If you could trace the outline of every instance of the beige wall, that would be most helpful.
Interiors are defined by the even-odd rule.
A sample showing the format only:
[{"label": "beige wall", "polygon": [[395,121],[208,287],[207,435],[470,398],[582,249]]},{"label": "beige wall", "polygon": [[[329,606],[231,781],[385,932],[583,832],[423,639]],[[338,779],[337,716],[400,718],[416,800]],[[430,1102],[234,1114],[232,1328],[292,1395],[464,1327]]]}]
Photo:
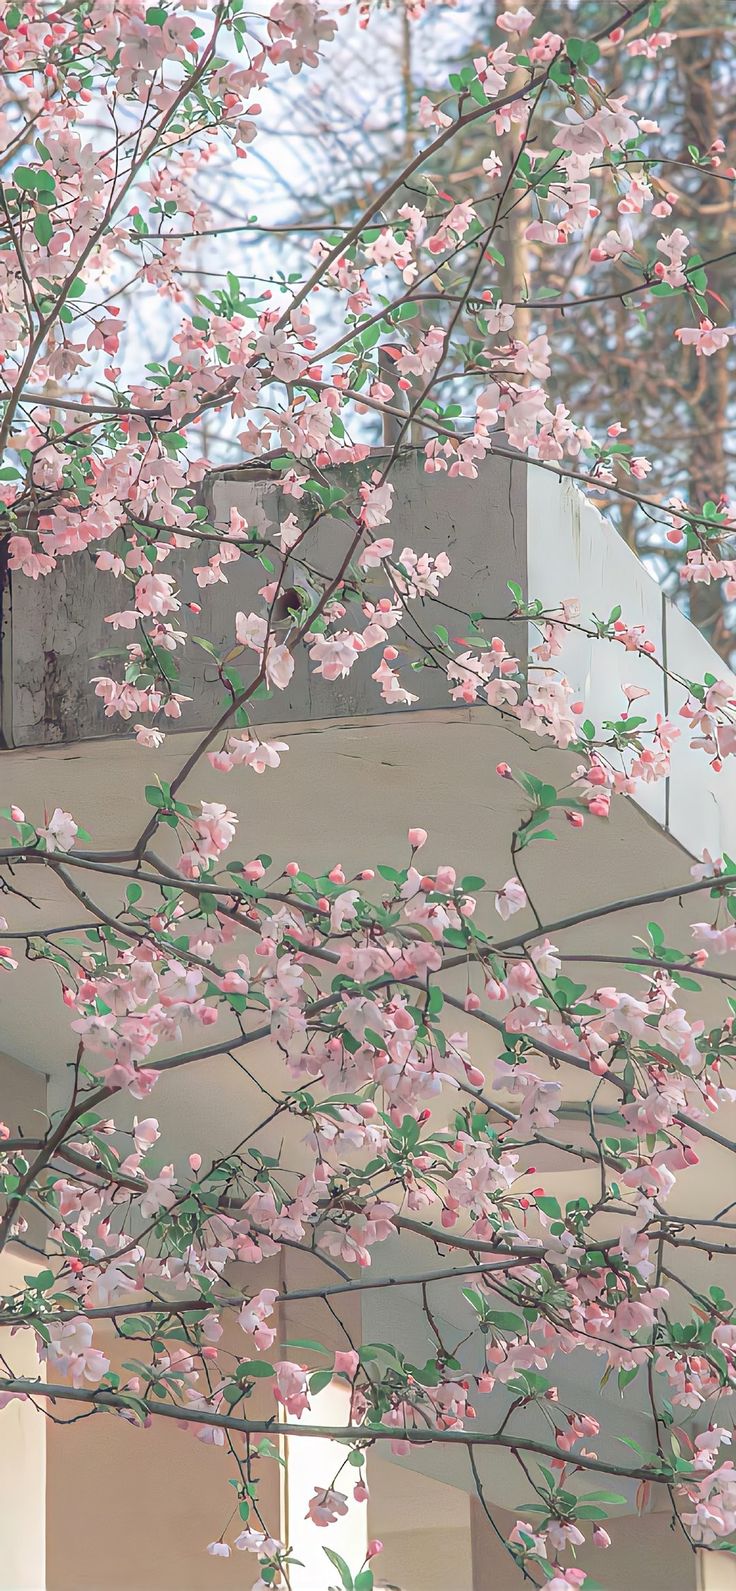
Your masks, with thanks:
[{"label": "beige wall", "polygon": [[[567,1561],[582,1568],[608,1591],[697,1591],[696,1555],[688,1546],[680,1530],[672,1530],[670,1512],[653,1512],[643,1516],[625,1516],[610,1528],[612,1546],[604,1551],[588,1545]],[[479,1504],[474,1500],[470,1508],[473,1546],[473,1591],[518,1591],[519,1576],[487,1521]],[[515,1515],[493,1509],[494,1518],[505,1537],[513,1527]]]},{"label": "beige wall", "polygon": [[724,1553],[702,1552],[698,1554],[698,1566],[697,1591],[736,1591],[736,1556]]},{"label": "beige wall", "polygon": [[[206,1543],[220,1536],[236,1501],[228,1481],[237,1468],[226,1450],[203,1444],[171,1422],[155,1421],[149,1430],[139,1429],[110,1414],[97,1414],[74,1423],[52,1427],[48,1434],[47,1591],[215,1591],[242,1590],[257,1578],[256,1558],[235,1552],[228,1560],[207,1556]],[[281,1339],[316,1338],[333,1348],[347,1348],[358,1324],[353,1301],[341,1311],[337,1298],[334,1318],[320,1302],[283,1307],[280,1314]],[[313,1286],[321,1270],[307,1257],[285,1255],[280,1268],[265,1264],[233,1277],[248,1294],[264,1286],[290,1287]],[[275,1461],[263,1461],[261,1501],[267,1524],[278,1534],[281,1518],[280,1473]],[[229,1349],[241,1359],[252,1355],[231,1311],[219,1346],[224,1366]],[[136,1359],[136,1343],[96,1334],[115,1366]],[[255,1418],[272,1416],[274,1405],[269,1383],[257,1384],[248,1409]],[[303,1522],[303,1472],[290,1523],[292,1543],[298,1548]],[[328,1362],[309,1352],[286,1348],[285,1355],[321,1368]],[[326,1485],[331,1479],[320,1453],[313,1480]],[[332,1534],[308,1528],[329,1546]],[[356,1531],[356,1540],[366,1539],[362,1520]]]},{"label": "beige wall", "polygon": [[[45,1529],[45,1446],[46,1422],[43,1415],[29,1402],[14,1400],[0,1411],[0,1591],[44,1591]],[[4,1361],[15,1374],[36,1377],[41,1372],[31,1336],[27,1333],[13,1338],[4,1329],[0,1334],[0,1350]],[[26,1257],[6,1251],[0,1257],[0,1294],[9,1294],[23,1285],[23,1278],[31,1272],[34,1264]]]},{"label": "beige wall", "polygon": [[[235,1492],[227,1483],[238,1471],[226,1449],[204,1444],[172,1422],[156,1419],[148,1430],[134,1427],[114,1415],[100,1413],[74,1423],[54,1426],[48,1432],[47,1487],[47,1591],[211,1591],[251,1585],[257,1560],[236,1551],[227,1561],[207,1555],[206,1545],[219,1537],[236,1505]],[[279,1526],[279,1468],[272,1459],[263,1461],[261,1503],[271,1528]],[[229,1347],[241,1359],[249,1356],[246,1339],[231,1314],[220,1347],[223,1358]],[[99,1342],[115,1365],[137,1358],[135,1342],[118,1343],[99,1332]],[[258,1385],[248,1410],[257,1418],[273,1413],[272,1397]]]},{"label": "beige wall", "polygon": [[369,1459],[368,1472],[370,1495],[368,1524],[370,1536],[382,1540],[384,1551],[372,1562],[377,1586],[392,1585],[403,1591],[474,1591],[471,1553],[470,1498],[467,1492],[411,1470],[374,1452]]},{"label": "beige wall", "polygon": [[[47,1424],[43,1414],[29,1402],[14,1400],[0,1411],[0,1591],[44,1591],[45,1531],[45,1443]],[[12,1133],[41,1136],[45,1129],[46,1078],[0,1052],[0,1116]],[[41,1371],[30,1334],[12,1336],[8,1330],[0,1330],[0,1352],[6,1365],[16,1374],[38,1377]],[[0,1294],[9,1295],[24,1286],[24,1277],[38,1269],[36,1257],[16,1244],[0,1254]],[[43,1222],[30,1219],[29,1238],[40,1245],[43,1240]]]}]

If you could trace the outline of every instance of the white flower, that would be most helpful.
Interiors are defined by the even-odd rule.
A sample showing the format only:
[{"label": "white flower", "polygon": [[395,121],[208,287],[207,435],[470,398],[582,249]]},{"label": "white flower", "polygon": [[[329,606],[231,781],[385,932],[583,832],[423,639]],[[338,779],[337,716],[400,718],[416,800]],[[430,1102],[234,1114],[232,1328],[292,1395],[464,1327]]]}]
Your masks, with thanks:
[{"label": "white flower", "polygon": [[506,882],[501,891],[496,895],[495,902],[496,911],[505,922],[513,914],[523,909],[527,903],[527,898],[524,890],[518,879],[512,878]]},{"label": "white flower", "polygon": [[78,827],[71,814],[58,807],[56,807],[48,824],[45,828],[40,828],[37,832],[45,838],[48,851],[52,852],[58,850],[64,852],[70,851],[74,844],[78,831]]}]

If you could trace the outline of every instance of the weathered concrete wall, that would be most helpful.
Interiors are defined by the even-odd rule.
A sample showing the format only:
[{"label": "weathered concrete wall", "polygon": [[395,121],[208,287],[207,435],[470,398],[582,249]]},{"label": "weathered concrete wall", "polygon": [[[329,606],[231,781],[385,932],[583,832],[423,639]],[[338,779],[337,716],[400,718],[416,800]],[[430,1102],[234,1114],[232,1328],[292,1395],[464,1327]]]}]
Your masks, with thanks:
[{"label": "weathered concrete wall", "polygon": [[[130,606],[122,587],[97,574],[93,559],[63,559],[51,576],[37,582],[6,573],[2,596],[2,687],[0,729],[4,746],[44,746],[130,732],[130,725],[104,716],[102,703],[94,696],[88,681],[111,668],[98,654],[131,638],[129,631],[115,635],[104,616],[118,607]],[[416,613],[426,631],[443,622],[455,634],[458,619],[452,608],[502,613],[508,606],[507,580],[515,579],[524,587],[526,575],[526,466],[497,456],[486,460],[477,483],[424,473],[421,457],[407,449],[391,472],[396,494],[391,529],[398,552],[405,545],[435,553],[448,547],[454,572],[443,584],[444,602],[428,602]],[[331,684],[312,674],[303,655],[286,698],[263,697],[252,704],[254,722],[373,714],[381,709],[380,695],[369,677],[380,658],[374,653],[357,663],[348,680]],[[246,558],[228,568],[228,585],[204,594],[203,615],[189,629],[221,648],[233,640],[235,612],[255,607],[257,589],[269,578],[259,563]],[[271,523],[278,523],[296,507],[262,471],[244,469],[217,478],[211,493],[211,518],[224,526],[234,505],[244,516],[261,509]],[[223,701],[222,691],[204,651],[188,647],[180,689],[195,699],[186,719],[188,729],[206,727]],[[309,538],[309,556],[317,568],[333,569],[349,538],[349,527],[339,519],[326,518]],[[422,707],[447,705],[447,681],[438,671],[424,670],[421,683]],[[362,467],[335,471],[335,478],[357,503],[357,485],[379,462],[374,454]],[[171,557],[165,568],[179,578],[183,601],[202,598],[189,569]]]}]

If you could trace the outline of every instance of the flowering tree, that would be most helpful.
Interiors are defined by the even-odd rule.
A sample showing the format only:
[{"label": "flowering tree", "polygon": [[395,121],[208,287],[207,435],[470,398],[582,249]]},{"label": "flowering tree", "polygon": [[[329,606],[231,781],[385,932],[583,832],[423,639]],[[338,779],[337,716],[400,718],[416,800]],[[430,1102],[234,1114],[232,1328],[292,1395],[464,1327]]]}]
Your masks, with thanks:
[{"label": "flowering tree", "polygon": [[[733,254],[733,41],[728,0],[710,0],[706,16],[696,0],[679,0],[665,9],[662,28],[653,32],[644,16],[628,30],[625,51],[601,47],[595,77],[616,96],[623,91],[657,123],[657,160],[651,165],[636,156],[635,183],[621,185],[621,165],[631,159],[627,153],[605,173],[596,167],[595,202],[602,213],[594,233],[576,228],[553,244],[536,241],[530,227],[535,215],[530,195],[522,193],[505,218],[495,286],[505,301],[536,300],[536,314],[517,306],[514,330],[527,341],[533,319],[552,329],[556,394],[575,412],[582,407],[590,431],[605,430],[612,414],[636,436],[638,452],[650,456],[649,492],[683,492],[697,506],[728,493],[733,469],[728,440],[734,347],[725,348],[717,362],[683,358],[673,333],[682,320],[679,296],[661,299],[652,315],[645,296],[626,292],[642,279],[637,245],[646,209],[665,221],[669,212],[686,233],[696,227],[699,252],[707,260],[710,303],[729,296]],[[358,29],[342,29],[320,72],[321,96],[328,96],[331,142],[309,140],[304,196],[283,194],[282,209],[306,222],[322,217],[325,188],[335,191],[333,220],[359,213],[366,188],[397,170],[408,127],[424,94],[433,99],[446,88],[448,58],[459,76],[487,43],[477,7],[463,7],[459,14],[436,8],[422,29],[405,27],[395,10],[371,19],[371,80],[361,77],[359,61],[363,37]],[[727,658],[732,651],[733,606],[719,581],[677,583],[683,552],[631,497],[609,503],[619,528],[655,575]],[[434,184],[474,203],[487,191],[487,162],[494,154],[508,160],[509,136],[482,119],[432,157]],[[560,34],[593,32],[611,18],[605,0],[582,0],[572,9],[566,0],[546,0],[543,26]],[[608,231],[616,231],[621,247],[607,265],[591,255]],[[314,75],[303,74],[294,115],[306,117]],[[545,106],[535,114],[536,141],[555,134],[544,126]],[[641,371],[657,369],[656,385],[640,381]],[[586,315],[570,313],[581,296],[587,300]],[[289,120],[280,131],[285,147],[294,132]],[[419,309],[431,324],[432,302]],[[378,96],[381,116],[369,117]]]},{"label": "flowering tree", "polygon": [[[715,359],[732,337],[696,246],[677,225],[655,236],[670,207],[656,198],[657,128],[625,95],[605,96],[595,74],[600,55],[667,48],[659,2],[619,7],[593,38],[540,33],[525,6],[500,14],[497,35],[438,103],[422,100],[415,151],[350,226],[316,237],[300,272],[264,289],[255,273],[187,286],[187,252],[211,226],[201,191],[210,162],[248,155],[272,77],[316,68],[340,22],[312,0],[280,0],[262,17],[229,0],[214,8],[86,0],[75,6],[9,5],[3,17],[2,407],[4,539],[14,577],[53,581],[61,558],[93,562],[122,643],[93,685],[108,720],[122,720],[151,755],[148,821],[134,844],[102,852],[49,791],[46,813],[4,809],[2,969],[50,961],[58,973],[71,1061],[68,1099],[41,1137],[3,1126],[1,1246],[28,1238],[30,1218],[42,1221],[44,1267],[2,1302],[0,1324],[35,1336],[47,1381],[0,1374],[0,1403],[22,1397],[48,1417],[52,1398],[145,1426],[174,1419],[189,1437],[228,1445],[240,1524],[204,1523],[215,1557],[243,1548],[259,1560],[259,1586],[289,1586],[290,1551],[259,1502],[259,1476],[278,1459],[273,1424],[295,1438],[316,1430],[309,1402],[334,1377],[345,1386],[349,1413],[335,1436],[335,1473],[318,1477],[309,1515],[323,1528],[367,1495],[365,1460],[379,1443],[404,1456],[428,1442],[464,1449],[487,1515],[477,1456],[489,1446],[512,1454],[530,1498],[505,1545],[523,1577],[558,1591],[585,1583],[573,1550],[589,1534],[603,1548],[621,1492],[590,1488],[601,1477],[664,1490],[688,1542],[723,1551],[736,1520],[725,1398],[736,1382],[736,1320],[723,1288],[693,1289],[681,1252],[734,1253],[722,1213],[668,1216],[672,1187],[712,1146],[731,1147],[711,1119],[734,1095],[721,1076],[733,1054],[733,1005],[716,958],[736,947],[736,865],[707,856],[672,888],[545,923],[534,904],[533,856],[560,828],[616,820],[616,805],[669,772],[669,750],[680,733],[717,768],[736,750],[735,704],[728,680],[687,681],[682,725],[647,717],[638,685],[625,688],[618,719],[597,723],[564,674],[569,634],[671,667],[618,608],[595,618],[565,592],[551,611],[512,583],[506,614],[460,613],[455,638],[432,617],[450,557],[403,545],[391,522],[394,465],[408,435],[421,435],[425,469],[473,480],[485,455],[527,453],[533,466],[642,502],[681,551],[686,579],[736,581],[728,505],[647,499],[640,484],[650,470],[613,417],[602,439],[554,399],[548,334],[520,335],[515,319],[550,307],[503,302],[496,287],[510,215],[525,202],[528,240],[546,249],[584,238],[585,274],[629,251],[641,274],[625,297],[655,314],[658,299],[678,297],[684,358]],[[299,656],[327,682],[367,667],[383,702],[399,710],[420,700],[427,669],[444,673],[449,694],[569,753],[561,787],[502,763],[496,775],[517,784],[520,806],[506,877],[460,876],[411,828],[405,851],[348,877],[329,854],[318,877],[266,854],[237,858],[237,820],[226,800],[202,799],[197,780],[274,778],[288,747],[253,728],[251,704],[269,693],[278,720]],[[359,1297],[372,1287],[371,1250],[406,1233],[427,1249],[426,1269],[400,1277],[424,1304],[429,1357],[418,1366],[401,1347],[351,1341],[315,1371],[277,1345],[282,1293],[259,1282],[258,1264],[291,1249],[315,1256],[324,1278],[291,1298]],[[260,1118],[214,1162],[168,1163],[153,1110],[159,1074],[269,1039],[273,1049]],[[601,1407],[576,1408],[556,1387],[558,1356],[587,1349],[627,1398],[651,1407],[652,1446],[598,1455]],[[221,435],[274,474],[284,514],[211,522],[202,489],[218,468],[199,444],[205,420],[216,416]],[[641,936],[608,985],[573,982],[554,935],[626,908],[640,912]],[[156,774],[156,753],[171,720],[186,720],[190,699],[179,687],[183,663],[222,684],[223,709],[168,783]],[[197,634],[197,616],[245,561],[263,570],[258,599],[219,651]],[[457,200],[431,181],[439,152],[485,126],[495,135],[478,201]],[[598,1171],[598,1194],[560,1206],[533,1172],[539,1145]],[[69,923],[28,933],[13,925],[13,910],[41,869],[70,897]],[[147,363],[126,324],[145,289],[170,333],[170,357]],[[462,1354],[445,1344],[431,1310],[431,1284],[454,1278],[468,1319]],[[694,944],[673,949],[649,911],[668,896],[692,899]],[[589,1138],[570,1145],[561,1119],[566,1084],[585,1080]],[[273,1122],[295,1120],[302,1149],[294,1162],[266,1151]],[[101,1321],[135,1344],[133,1365],[114,1371],[98,1336]],[[325,1576],[370,1591],[374,1571],[327,1554]],[[595,186],[616,179],[624,224],[603,226]],[[708,1031],[696,1012],[704,984],[723,991],[723,1012]],[[327,519],[341,527],[340,553],[327,560],[317,531]],[[243,1353],[218,1348],[225,1315],[236,1313]],[[371,416],[391,422],[392,446],[371,455]],[[473,1056],[485,1028],[498,1040],[489,1077]],[[259,1382],[274,1390],[270,1413],[257,1419],[248,1404]],[[141,1102],[132,1130],[115,1124],[116,1100]],[[264,269],[275,272],[276,241],[264,230]],[[184,1037],[221,1021],[228,1039]],[[497,633],[503,618],[520,638],[513,653]],[[357,490],[336,466],[361,464]]]}]

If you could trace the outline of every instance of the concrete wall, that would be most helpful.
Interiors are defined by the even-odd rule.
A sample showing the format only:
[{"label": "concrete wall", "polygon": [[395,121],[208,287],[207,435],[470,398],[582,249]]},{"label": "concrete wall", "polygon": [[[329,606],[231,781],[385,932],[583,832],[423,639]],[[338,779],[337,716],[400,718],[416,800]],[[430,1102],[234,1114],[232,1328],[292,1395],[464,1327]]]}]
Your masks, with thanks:
[{"label": "concrete wall", "polygon": [[[131,604],[121,584],[98,574],[91,559],[62,559],[51,575],[37,582],[5,572],[1,596],[0,633],[2,637],[0,727],[4,746],[50,745],[114,734],[130,735],[130,726],[117,719],[105,719],[101,703],[93,694],[88,681],[111,667],[96,655],[131,638],[129,632],[114,634],[104,615]],[[419,551],[449,549],[454,571],[443,587],[445,602],[473,611],[482,602],[488,612],[502,612],[508,608],[507,581],[512,578],[524,586],[526,569],[526,488],[524,464],[499,457],[486,460],[478,483],[425,474],[420,457],[408,449],[392,472],[396,503],[391,528],[398,552],[407,543]],[[312,674],[303,655],[285,700],[279,692],[277,706],[265,696],[252,704],[254,722],[269,722],[276,714],[296,720],[380,712],[380,694],[369,676],[380,658],[371,656],[357,664],[348,680],[331,684]],[[233,639],[236,611],[256,606],[258,588],[269,578],[259,563],[244,558],[228,568],[228,584],[206,592],[201,616],[190,624],[189,630],[223,648]],[[246,518],[263,513],[273,526],[298,506],[260,471],[246,470],[216,478],[208,505],[212,522],[224,527],[234,505]],[[188,729],[206,726],[222,701],[222,691],[202,651],[189,646],[180,688],[195,699],[185,718]],[[335,568],[350,539],[350,527],[337,518],[325,518],[309,541],[309,555],[317,568]],[[445,706],[448,699],[445,676],[426,673],[421,684],[422,707]],[[202,598],[188,566],[170,557],[165,570],[180,579],[183,600]],[[428,602],[424,611],[429,631],[438,622],[457,627],[457,616],[440,602]],[[359,470],[350,468],[333,472],[352,506],[358,506]],[[294,583],[303,578],[295,567]]]},{"label": "concrete wall", "polygon": [[[734,679],[699,632],[671,605],[615,530],[573,485],[528,462],[490,455],[474,482],[425,473],[420,454],[406,449],[392,473],[396,493],[391,528],[397,552],[405,544],[435,552],[448,547],[454,571],[441,587],[443,601],[427,602],[413,611],[429,635],[438,623],[457,634],[458,610],[499,614],[509,610],[508,580],[552,609],[567,597],[579,597],[583,616],[606,617],[617,603],[629,624],[643,626],[657,653],[686,682],[709,673]],[[0,581],[0,747],[49,747],[109,737],[130,739],[130,726],[119,719],[107,719],[89,683],[95,674],[118,668],[96,655],[129,638],[126,631],[115,636],[104,615],[129,603],[120,585],[98,575],[91,560],[62,560],[49,578],[36,582],[6,572]],[[683,845],[692,837],[692,812],[699,813],[698,847],[736,852],[736,776],[730,762],[719,776],[703,755],[690,752],[686,731],[672,753],[672,778],[641,789],[636,802]],[[650,691],[642,707],[651,720],[658,712],[677,720],[688,687],[666,679],[653,661],[614,645],[570,635],[564,658],[567,675],[586,697],[593,718],[617,717],[626,705],[621,685],[638,683]],[[378,655],[360,659],[346,680],[329,683],[313,673],[301,652],[289,691],[260,695],[250,706],[254,723],[288,725],[380,715],[383,705],[371,677]],[[207,494],[211,522],[226,526],[232,507],[251,520],[262,514],[274,526],[296,507],[263,470],[245,469],[216,477]],[[228,584],[206,593],[202,613],[190,629],[222,650],[232,641],[236,611],[256,605],[258,588],[267,577],[261,565],[245,558],[228,568]],[[209,726],[224,700],[205,653],[190,644],[183,658],[181,689],[192,698],[182,724],[190,731]],[[349,540],[349,527],[337,518],[324,518],[310,539],[309,554],[318,568],[334,568]],[[417,679],[418,711],[450,706],[445,674],[427,667]],[[334,478],[354,505],[360,479],[381,460],[378,454],[360,468],[336,469]],[[180,579],[183,601],[200,596],[189,568],[171,557],[165,567]],[[512,650],[525,652],[518,625],[495,625]],[[297,585],[304,577],[295,567],[292,578]],[[530,626],[532,645],[539,632]]]}]

